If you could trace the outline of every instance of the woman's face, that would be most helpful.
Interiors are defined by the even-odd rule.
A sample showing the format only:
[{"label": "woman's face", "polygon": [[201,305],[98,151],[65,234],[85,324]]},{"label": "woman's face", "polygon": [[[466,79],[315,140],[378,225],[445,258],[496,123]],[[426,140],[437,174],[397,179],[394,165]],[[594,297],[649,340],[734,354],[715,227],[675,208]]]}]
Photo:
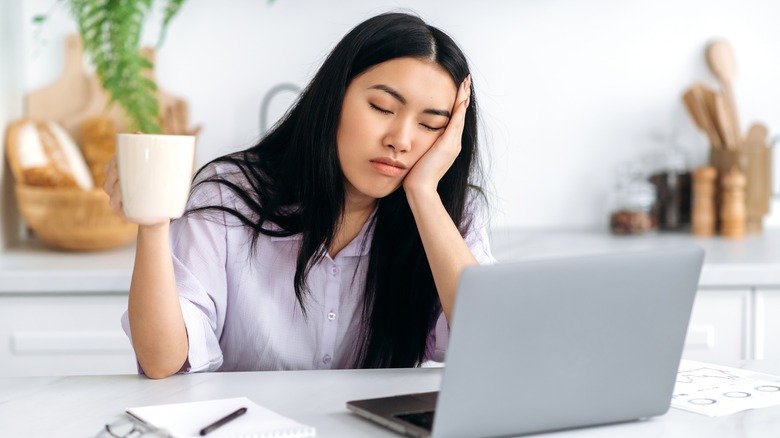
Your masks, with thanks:
[{"label": "woman's face", "polygon": [[446,71],[436,63],[415,58],[397,58],[377,65],[353,79],[346,90],[337,133],[337,146],[341,168],[345,176],[346,193],[348,200],[359,201],[361,197],[371,201],[387,196],[398,188],[409,171],[430,148],[446,128],[456,98],[457,86]]}]

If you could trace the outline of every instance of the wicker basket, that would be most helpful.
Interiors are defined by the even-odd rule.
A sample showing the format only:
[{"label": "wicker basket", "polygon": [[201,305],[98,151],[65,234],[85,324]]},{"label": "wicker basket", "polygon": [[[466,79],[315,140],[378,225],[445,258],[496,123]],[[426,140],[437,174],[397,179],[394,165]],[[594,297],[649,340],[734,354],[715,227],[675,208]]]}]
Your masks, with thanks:
[{"label": "wicker basket", "polygon": [[134,240],[137,230],[137,225],[126,222],[119,218],[109,206],[108,195],[99,189],[85,191],[78,189],[41,187],[16,184],[17,204],[26,223],[43,242],[59,249],[84,251],[109,249],[125,245]]}]

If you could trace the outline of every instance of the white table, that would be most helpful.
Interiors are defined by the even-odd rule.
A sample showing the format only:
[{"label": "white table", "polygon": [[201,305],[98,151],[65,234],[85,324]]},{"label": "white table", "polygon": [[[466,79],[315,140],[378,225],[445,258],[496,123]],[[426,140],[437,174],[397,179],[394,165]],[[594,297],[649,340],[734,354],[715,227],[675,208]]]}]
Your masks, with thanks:
[{"label": "white table", "polygon": [[[246,396],[255,402],[317,429],[317,437],[324,438],[376,437],[399,437],[392,432],[351,414],[344,405],[347,400],[439,389],[441,369],[421,369],[212,373],[173,376],[162,380],[152,380],[136,375],[0,378],[0,437],[92,437],[107,423],[119,419],[125,407]],[[780,406],[712,418],[673,409],[665,415],[642,421],[560,432],[544,435],[552,437],[632,437],[636,438],[679,437],[719,437],[776,438],[780,432]],[[748,362],[743,367],[767,373],[780,374],[780,363]]]}]

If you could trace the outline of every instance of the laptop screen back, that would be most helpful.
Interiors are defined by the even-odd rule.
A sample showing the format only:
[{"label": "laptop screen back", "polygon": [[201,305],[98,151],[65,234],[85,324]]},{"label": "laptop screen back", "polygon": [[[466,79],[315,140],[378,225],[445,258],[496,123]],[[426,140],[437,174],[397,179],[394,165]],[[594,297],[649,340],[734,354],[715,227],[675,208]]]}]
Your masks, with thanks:
[{"label": "laptop screen back", "polygon": [[623,421],[663,414],[668,410],[703,260],[703,251],[696,247],[509,263],[467,268],[461,276],[440,394],[436,408],[433,437],[453,437],[496,436],[552,430]]}]

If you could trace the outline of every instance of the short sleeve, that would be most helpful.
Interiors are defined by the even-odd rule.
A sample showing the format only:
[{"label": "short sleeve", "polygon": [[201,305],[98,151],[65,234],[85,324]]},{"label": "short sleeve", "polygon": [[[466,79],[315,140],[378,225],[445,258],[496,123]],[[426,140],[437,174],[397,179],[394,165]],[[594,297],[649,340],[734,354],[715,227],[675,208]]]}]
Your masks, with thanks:
[{"label": "short sleeve", "polygon": [[[222,213],[209,211],[204,213],[194,213],[173,221],[171,225],[171,247],[176,283],[188,336],[189,348],[187,363],[183,372],[216,371],[222,365],[223,357],[219,342],[224,326],[229,291],[227,238],[229,221]],[[196,181],[188,205],[188,210],[201,206],[214,205],[225,205],[230,202],[220,183],[197,183],[213,176],[227,177],[223,169],[213,166],[202,171]]]},{"label": "short sleeve", "polygon": [[449,337],[449,325],[443,312],[441,312],[433,329],[429,335],[426,344],[426,351],[424,361],[428,361],[443,362],[445,355]]},{"label": "short sleeve", "polygon": [[470,220],[469,225],[464,235],[464,240],[479,263],[480,265],[493,264],[497,262],[491,251],[489,236],[489,222],[487,212],[476,199],[472,198],[467,207],[467,220]]}]

